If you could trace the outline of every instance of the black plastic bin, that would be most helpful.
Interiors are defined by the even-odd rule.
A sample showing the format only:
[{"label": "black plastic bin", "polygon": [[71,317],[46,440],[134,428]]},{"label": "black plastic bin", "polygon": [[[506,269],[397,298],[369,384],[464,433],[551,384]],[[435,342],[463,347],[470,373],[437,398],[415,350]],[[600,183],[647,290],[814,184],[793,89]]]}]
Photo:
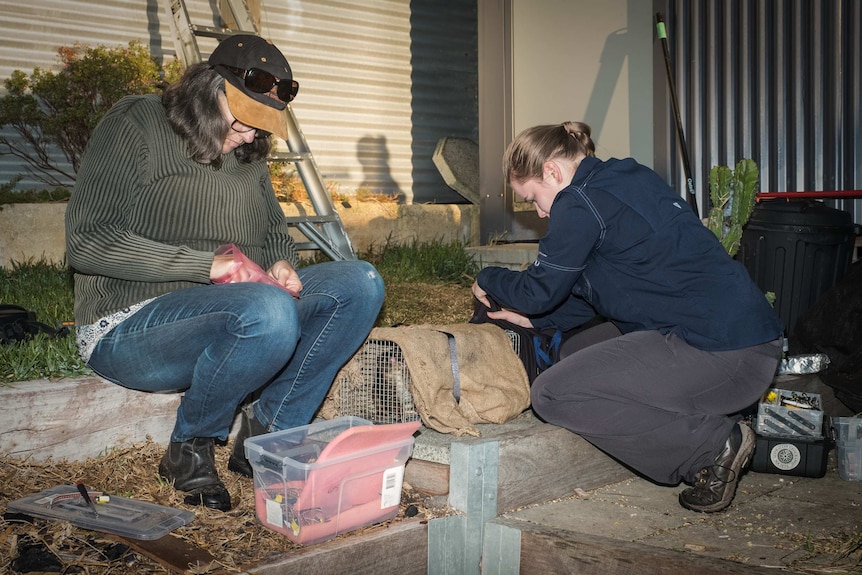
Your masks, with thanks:
[{"label": "black plastic bin", "polygon": [[774,199],[759,201],[744,231],[738,256],[754,281],[765,292],[775,292],[775,308],[785,327],[787,337],[792,335],[796,321],[820,296],[843,276],[851,262],[855,240],[855,228],[850,213],[828,207],[818,201]]}]

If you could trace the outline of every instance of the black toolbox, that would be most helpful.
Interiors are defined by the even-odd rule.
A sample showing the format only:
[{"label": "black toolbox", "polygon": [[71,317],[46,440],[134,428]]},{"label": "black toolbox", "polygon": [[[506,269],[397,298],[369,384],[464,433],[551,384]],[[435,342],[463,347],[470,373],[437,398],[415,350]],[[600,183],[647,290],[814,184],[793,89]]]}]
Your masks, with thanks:
[{"label": "black toolbox", "polygon": [[828,454],[832,444],[830,437],[809,438],[779,435],[771,436],[758,434],[756,436],[756,446],[752,458],[750,469],[757,472],[820,478],[826,474]]},{"label": "black toolbox", "polygon": [[751,471],[818,478],[823,477],[826,472],[828,453],[832,445],[831,434],[824,433],[824,417],[820,395],[815,393],[808,393],[774,388],[767,391],[758,404],[755,424],[756,444],[750,467]]}]

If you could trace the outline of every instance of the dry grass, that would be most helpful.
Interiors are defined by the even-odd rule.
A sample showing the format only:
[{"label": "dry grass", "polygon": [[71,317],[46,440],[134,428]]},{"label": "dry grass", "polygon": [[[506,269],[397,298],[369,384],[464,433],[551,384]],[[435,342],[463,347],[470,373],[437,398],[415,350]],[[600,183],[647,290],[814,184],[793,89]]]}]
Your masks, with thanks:
[{"label": "dry grass", "polygon": [[[198,571],[202,573],[217,569],[236,572],[300,548],[285,537],[263,527],[255,518],[253,482],[227,470],[228,446],[219,446],[216,451],[218,472],[232,496],[233,509],[227,513],[183,504],[183,497],[157,477],[157,467],[165,447],[149,442],[117,451],[102,457],[81,462],[48,462],[39,464],[5,458],[0,459],[0,480],[4,513],[6,503],[57,485],[82,483],[104,492],[192,511],[196,517],[191,523],[173,531],[173,535],[208,551],[218,562]],[[21,561],[30,553],[41,552],[43,567],[36,571],[52,571],[45,568],[45,558],[53,558],[64,567],[62,573],[117,574],[151,575],[171,572],[154,561],[135,552],[108,535],[75,527],[65,522],[36,519],[32,524],[5,517],[0,526],[0,573],[12,573],[13,560]],[[418,511],[410,520],[422,520],[434,515],[422,506],[422,498],[405,485],[399,516],[390,521],[366,528],[362,532],[383,529],[390,523],[405,520],[404,510],[412,504],[411,514]],[[355,532],[339,537],[351,537]]]},{"label": "dry grass", "polygon": [[[0,456],[0,510],[5,513],[7,503],[57,485],[81,483],[104,492],[189,510],[196,514],[193,522],[175,530],[172,534],[208,551],[218,562],[210,568],[236,572],[300,548],[284,537],[263,527],[255,518],[253,484],[251,480],[228,471],[226,467],[230,446],[218,446],[216,452],[219,473],[231,495],[234,509],[226,513],[185,505],[182,496],[158,479],[157,468],[165,447],[148,442],[81,462],[55,462],[37,463]],[[0,523],[0,573],[13,573],[13,561],[21,561],[27,553],[41,552],[42,558],[55,559],[55,572],[69,573],[143,575],[171,573],[168,569],[128,548],[106,534],[77,528],[65,522],[36,519],[32,524],[5,517]],[[469,287],[441,284],[412,283],[391,285],[381,324],[410,323],[429,323],[442,324],[464,322],[470,318],[472,299]],[[423,506],[423,499],[405,484],[400,514],[391,521],[363,529],[362,533],[386,528],[388,523],[408,520],[403,512],[412,505],[410,521],[430,519],[435,513]],[[351,537],[355,532],[339,536]]]},{"label": "dry grass", "polygon": [[472,295],[469,288],[451,284],[432,284],[412,282],[387,285],[387,296],[379,323],[386,326],[405,324],[451,324],[468,322],[472,313]]}]

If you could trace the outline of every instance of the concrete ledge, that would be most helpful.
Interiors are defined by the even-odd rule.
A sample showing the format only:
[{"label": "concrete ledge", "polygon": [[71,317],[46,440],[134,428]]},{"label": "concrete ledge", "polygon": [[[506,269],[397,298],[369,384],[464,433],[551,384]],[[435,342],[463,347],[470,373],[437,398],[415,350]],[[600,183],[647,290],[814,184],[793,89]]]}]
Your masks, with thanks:
[{"label": "concrete ledge", "polygon": [[501,244],[485,246],[470,247],[466,249],[482,267],[493,266],[504,267],[518,271],[522,270],[529,266],[536,260],[538,252],[538,243],[513,243],[511,244]]},{"label": "concrete ledge", "polygon": [[64,219],[67,203],[26,204],[8,204],[0,206],[0,267],[9,267],[12,261],[43,260],[60,263],[65,259],[65,234]]},{"label": "concrete ledge", "polygon": [[[371,246],[380,247],[389,242],[397,244],[437,241],[446,243],[460,241],[467,245],[479,244],[479,207],[466,204],[422,204],[404,205],[388,202],[354,202],[348,207],[338,203],[335,207],[355,251],[359,253],[367,252]],[[9,204],[0,206],[0,267],[9,267],[12,261],[44,260],[60,263],[65,259],[65,237],[64,222],[66,203],[42,204]],[[293,203],[281,203],[286,216],[314,215],[310,204]],[[294,227],[292,235],[299,242],[307,241],[300,231]]]}]

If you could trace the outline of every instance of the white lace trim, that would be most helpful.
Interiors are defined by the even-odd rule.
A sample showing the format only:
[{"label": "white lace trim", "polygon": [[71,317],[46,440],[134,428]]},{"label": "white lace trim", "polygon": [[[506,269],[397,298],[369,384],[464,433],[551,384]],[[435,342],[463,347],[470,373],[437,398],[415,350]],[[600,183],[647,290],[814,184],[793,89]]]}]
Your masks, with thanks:
[{"label": "white lace trim", "polygon": [[109,315],[102,318],[93,324],[76,327],[76,343],[79,354],[84,361],[88,362],[93,351],[96,345],[100,340],[104,336],[123,321],[127,319],[156,298],[151,298]]}]

